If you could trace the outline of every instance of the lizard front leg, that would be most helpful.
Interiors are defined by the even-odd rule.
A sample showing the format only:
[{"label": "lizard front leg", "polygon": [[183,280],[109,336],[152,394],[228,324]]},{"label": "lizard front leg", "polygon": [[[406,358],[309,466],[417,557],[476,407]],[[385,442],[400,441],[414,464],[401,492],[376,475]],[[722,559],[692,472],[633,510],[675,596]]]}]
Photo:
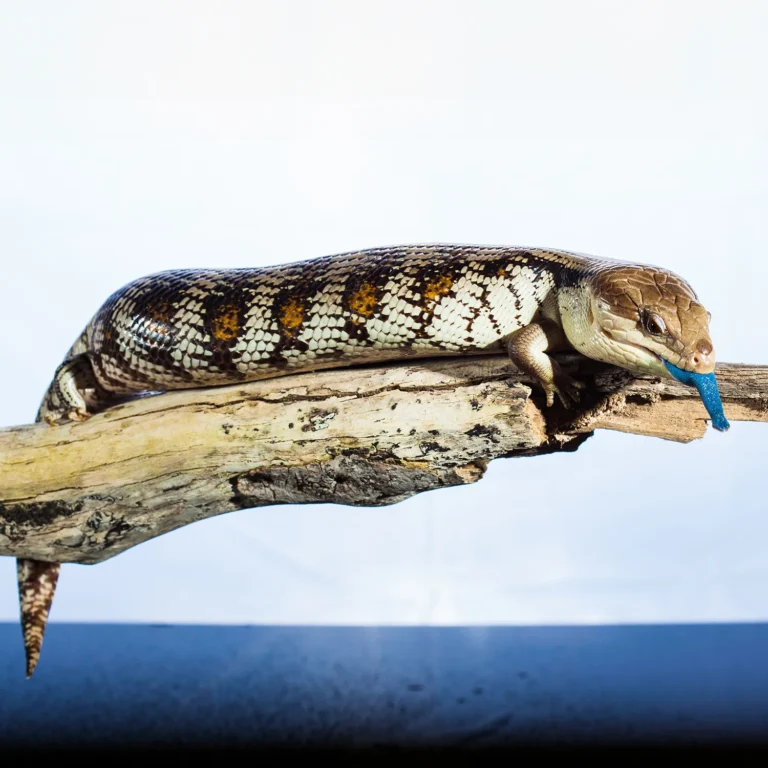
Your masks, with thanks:
[{"label": "lizard front leg", "polygon": [[554,403],[554,397],[556,393],[565,408],[570,407],[571,402],[580,400],[580,390],[584,388],[584,384],[564,373],[560,365],[547,353],[570,347],[561,327],[553,321],[546,319],[540,319],[518,330],[504,339],[505,345],[512,362],[525,372],[534,377],[545,391],[547,405],[551,407]]}]

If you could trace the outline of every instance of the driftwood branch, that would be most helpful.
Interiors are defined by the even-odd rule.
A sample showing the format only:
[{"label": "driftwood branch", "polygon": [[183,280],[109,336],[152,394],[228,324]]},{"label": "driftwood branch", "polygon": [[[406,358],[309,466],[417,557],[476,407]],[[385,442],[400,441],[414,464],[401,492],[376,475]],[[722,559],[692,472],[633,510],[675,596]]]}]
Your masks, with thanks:
[{"label": "driftwood branch", "polygon": [[[60,426],[32,425],[0,430],[0,554],[66,562],[97,563],[156,536],[195,521],[237,509],[287,503],[328,502],[365,506],[390,504],[430,489],[475,482],[482,477],[489,459],[529,455],[576,449],[597,427],[688,442],[705,434],[707,415],[694,390],[671,381],[632,378],[617,369],[581,361],[579,373],[591,385],[580,410],[546,409],[530,381],[502,357],[477,357],[329,371],[216,388],[176,392],[133,400],[116,406],[86,422]],[[717,369],[726,415],[732,420],[768,421],[768,367],[724,364]]]}]

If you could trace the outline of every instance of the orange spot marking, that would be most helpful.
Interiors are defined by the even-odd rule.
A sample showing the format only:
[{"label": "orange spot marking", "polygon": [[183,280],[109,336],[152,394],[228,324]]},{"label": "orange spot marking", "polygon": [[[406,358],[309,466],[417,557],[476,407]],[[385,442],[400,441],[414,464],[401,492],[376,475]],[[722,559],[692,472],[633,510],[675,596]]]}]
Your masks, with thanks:
[{"label": "orange spot marking", "polygon": [[169,335],[169,323],[171,311],[171,307],[167,301],[162,301],[148,309],[148,315],[145,329],[146,333],[156,333],[162,335]]},{"label": "orange spot marking", "polygon": [[213,336],[220,341],[230,341],[236,337],[240,329],[238,308],[233,305],[222,305],[216,312],[212,319],[211,330]]},{"label": "orange spot marking", "polygon": [[435,280],[427,284],[424,290],[424,300],[427,305],[435,303],[443,296],[449,292],[453,284],[453,278],[449,276],[445,275],[439,277]]},{"label": "orange spot marking", "polygon": [[365,317],[369,317],[373,314],[378,303],[378,298],[375,286],[369,283],[364,283],[350,296],[348,302],[350,310]]},{"label": "orange spot marking", "polygon": [[305,307],[303,303],[295,299],[290,299],[279,311],[278,319],[286,334],[290,336],[295,336],[296,330],[304,323]]},{"label": "orange spot marking", "polygon": [[170,308],[167,301],[162,301],[151,308],[149,314],[151,318],[161,323],[167,322],[170,314]]}]

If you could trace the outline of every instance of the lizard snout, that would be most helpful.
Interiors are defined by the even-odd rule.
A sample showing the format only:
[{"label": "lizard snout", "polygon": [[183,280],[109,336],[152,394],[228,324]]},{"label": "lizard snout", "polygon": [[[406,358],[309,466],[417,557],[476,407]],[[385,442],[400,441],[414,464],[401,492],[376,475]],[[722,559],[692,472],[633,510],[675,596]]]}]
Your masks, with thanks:
[{"label": "lizard snout", "polygon": [[713,346],[711,342],[708,338],[701,338],[695,345],[689,360],[691,369],[696,373],[701,374],[707,374],[713,372],[715,368],[715,359]]}]

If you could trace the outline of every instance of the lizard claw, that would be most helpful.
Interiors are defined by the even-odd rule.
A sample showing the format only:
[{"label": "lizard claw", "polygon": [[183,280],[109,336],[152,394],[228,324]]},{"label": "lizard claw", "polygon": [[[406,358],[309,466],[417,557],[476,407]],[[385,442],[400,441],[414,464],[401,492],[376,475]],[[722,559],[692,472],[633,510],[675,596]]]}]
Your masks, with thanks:
[{"label": "lizard claw", "polygon": [[547,407],[552,407],[554,404],[554,396],[557,395],[564,408],[568,409],[574,404],[579,402],[581,397],[581,392],[586,386],[583,382],[573,378],[559,371],[555,381],[545,387]]},{"label": "lizard claw", "polygon": [[571,405],[580,401],[581,395],[581,391],[586,387],[585,383],[573,377],[564,371],[562,367],[554,360],[552,362],[552,380],[548,381],[542,382],[545,390],[547,406],[551,408],[554,404],[554,396],[557,395],[564,408],[569,409]]},{"label": "lizard claw", "polygon": [[68,421],[79,422],[83,422],[90,418],[91,414],[84,408],[71,408],[68,412],[64,413],[52,411],[40,414],[43,420],[50,426],[58,426],[67,423]]}]

